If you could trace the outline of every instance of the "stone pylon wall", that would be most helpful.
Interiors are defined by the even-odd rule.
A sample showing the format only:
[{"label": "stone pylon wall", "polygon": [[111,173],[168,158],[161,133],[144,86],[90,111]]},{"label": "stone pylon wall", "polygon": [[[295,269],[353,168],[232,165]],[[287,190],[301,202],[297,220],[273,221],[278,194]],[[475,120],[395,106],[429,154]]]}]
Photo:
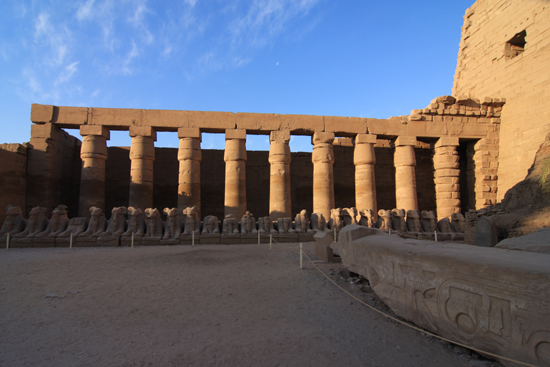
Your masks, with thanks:
[{"label": "stone pylon wall", "polygon": [[[528,170],[533,163],[536,152],[550,129],[550,100],[548,92],[550,88],[550,5],[547,0],[479,0],[465,12],[453,90],[453,95],[458,96],[463,95],[481,98],[488,96],[506,98],[506,103],[503,107],[500,128],[500,150],[492,138],[480,143],[492,146],[491,151],[498,150],[498,184],[476,184],[476,192],[480,193],[483,199],[500,201],[508,189],[526,177]],[[485,166],[485,177],[497,176],[494,164],[484,158],[475,162]],[[512,44],[520,44],[526,42],[521,48]]]}]

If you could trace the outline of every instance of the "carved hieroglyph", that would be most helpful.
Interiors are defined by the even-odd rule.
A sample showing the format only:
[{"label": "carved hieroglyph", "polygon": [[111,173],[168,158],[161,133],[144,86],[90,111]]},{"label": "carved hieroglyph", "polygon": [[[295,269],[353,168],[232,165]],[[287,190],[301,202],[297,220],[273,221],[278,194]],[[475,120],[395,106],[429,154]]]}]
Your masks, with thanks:
[{"label": "carved hieroglyph", "polygon": [[550,255],[456,244],[437,244],[430,241],[406,240],[374,229],[357,226],[347,226],[340,234],[338,241],[343,264],[351,271],[362,275],[368,279],[375,293],[398,315],[422,327],[445,337],[493,353],[534,365],[550,366]]}]

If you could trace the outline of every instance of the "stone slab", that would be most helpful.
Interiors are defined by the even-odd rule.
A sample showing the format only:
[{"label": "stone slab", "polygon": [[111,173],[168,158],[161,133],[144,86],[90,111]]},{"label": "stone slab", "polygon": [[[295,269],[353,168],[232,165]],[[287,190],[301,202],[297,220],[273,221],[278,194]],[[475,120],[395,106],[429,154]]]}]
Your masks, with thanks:
[{"label": "stone slab", "polygon": [[316,242],[325,246],[331,246],[334,242],[334,236],[333,232],[329,232],[319,231],[314,234],[314,239]]},{"label": "stone slab", "polygon": [[[179,241],[180,241],[180,245],[193,245],[193,236],[191,235],[181,235]],[[195,234],[194,239],[194,245],[199,245],[200,243],[200,235]]]},{"label": "stone slab", "polygon": [[118,247],[120,244],[120,236],[109,236],[105,237],[98,237],[97,240],[97,246],[104,247]]},{"label": "stone slab", "polygon": [[298,242],[310,242],[315,241],[314,238],[314,236],[316,232],[310,232],[306,233],[298,233]]},{"label": "stone slab", "polygon": [[71,127],[75,124],[86,124],[88,120],[88,107],[55,107],[54,119],[56,120],[52,122],[61,127]]},{"label": "stone slab", "polygon": [[541,228],[541,229],[526,235],[518,237],[510,238],[505,239],[499,242],[495,247],[497,248],[520,251],[525,251],[539,253],[543,253],[550,254],[550,228]]},{"label": "stone slab", "polygon": [[[131,236],[124,236],[126,237],[121,237],[120,242],[120,246],[123,247],[131,247],[132,245],[132,240]],[[135,236],[134,239],[134,247],[138,246],[142,246],[142,237],[140,236]]]},{"label": "stone slab", "polygon": [[355,134],[367,134],[367,118],[350,117],[330,116],[325,116],[325,127],[324,131],[336,133],[340,135],[346,135],[355,136]]},{"label": "stone slab", "polygon": [[343,264],[350,270],[367,278],[374,291],[392,310],[396,315],[447,338],[493,353],[534,365],[550,365],[550,287],[550,255],[452,243],[438,243],[414,240],[407,240],[370,228],[349,224],[340,233],[339,245]]},{"label": "stone slab", "polygon": [[296,233],[280,233],[282,234],[277,234],[273,236],[273,239],[281,243],[293,243],[298,242],[298,234]]},{"label": "stone slab", "polygon": [[52,119],[54,107],[53,105],[31,104],[31,121],[34,123],[49,123]]},{"label": "stone slab", "polygon": [[220,237],[220,244],[240,244],[241,242],[241,235],[239,234],[221,234]]},{"label": "stone slab", "polygon": [[91,236],[87,237],[77,237],[75,242],[73,242],[73,247],[96,247],[97,245],[97,237]]},{"label": "stone slab", "polygon": [[200,237],[200,244],[220,244],[220,234],[201,234]]},{"label": "stone slab", "polygon": [[55,237],[42,237],[38,238],[34,237],[32,241],[32,247],[44,248],[47,247],[55,247]]},{"label": "stone slab", "polygon": [[312,134],[318,131],[323,131],[325,126],[324,121],[324,116],[306,115],[280,115],[280,122],[281,130],[288,130],[294,134]]},{"label": "stone slab", "polygon": [[241,243],[244,244],[258,244],[258,234],[256,233],[254,234],[241,234]]},{"label": "stone slab", "polygon": [[166,246],[167,245],[179,245],[181,244],[179,239],[169,239],[165,240],[160,240],[160,245]]},{"label": "stone slab", "polygon": [[[14,238],[10,237],[10,242],[9,247],[12,248],[28,248],[33,247],[32,238]],[[6,242],[6,237],[3,237],[1,238],[0,239],[0,248],[5,248]]]},{"label": "stone slab", "polygon": [[159,246],[160,244],[160,237],[143,237],[142,240],[142,246]]}]

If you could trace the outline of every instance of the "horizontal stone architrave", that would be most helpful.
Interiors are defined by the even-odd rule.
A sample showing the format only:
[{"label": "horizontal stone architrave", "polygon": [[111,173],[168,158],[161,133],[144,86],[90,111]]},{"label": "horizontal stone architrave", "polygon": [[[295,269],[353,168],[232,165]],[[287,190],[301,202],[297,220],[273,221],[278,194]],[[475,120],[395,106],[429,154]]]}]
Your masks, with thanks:
[{"label": "horizontal stone architrave", "polygon": [[100,125],[112,130],[129,130],[130,126],[141,127],[151,127],[158,131],[176,131],[180,128],[199,128],[201,132],[212,133],[223,133],[227,129],[244,129],[250,134],[268,134],[272,131],[286,130],[293,135],[312,135],[316,132],[328,132],[343,137],[352,137],[358,134],[372,134],[380,137],[393,138],[399,136],[412,136],[429,138],[450,137],[470,139],[478,139],[486,137],[488,131],[492,131],[490,119],[458,117],[449,115],[446,121],[435,121],[435,117],[444,118],[440,116],[434,116],[434,120],[409,121],[408,116],[398,116],[385,119],[350,117],[281,114],[242,113],[207,111],[150,110],[144,109],[81,107],[74,107],[33,104],[31,111],[31,121],[37,124],[53,123],[62,128],[76,129],[84,125]]}]

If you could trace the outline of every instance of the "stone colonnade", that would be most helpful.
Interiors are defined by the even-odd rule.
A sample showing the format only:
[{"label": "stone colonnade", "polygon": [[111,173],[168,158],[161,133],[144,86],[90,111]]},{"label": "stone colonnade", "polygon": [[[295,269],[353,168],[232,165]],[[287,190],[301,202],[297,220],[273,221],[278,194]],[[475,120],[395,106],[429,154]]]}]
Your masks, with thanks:
[{"label": "stone colonnade", "polygon": [[[109,137],[109,129],[99,125],[84,125],[79,129],[83,139],[81,151],[82,167],[79,215],[87,216],[89,207],[95,206],[105,209],[105,164],[107,157],[106,141]],[[144,208],[153,207],[153,162],[155,158],[154,144],[156,133],[152,127],[130,127],[129,131],[132,141],[130,150],[131,168],[131,180],[129,194],[129,206]],[[224,158],[226,164],[224,214],[241,218],[247,211],[246,195],[246,129],[226,129],[225,134],[226,143]],[[457,151],[458,138],[441,137],[435,145],[434,164],[438,218],[447,217],[456,212],[460,212],[459,159]],[[271,131],[269,156],[270,170],[270,187],[269,214],[273,220],[291,216],[291,180],[290,173],[291,155],[289,146],[290,131]],[[192,206],[201,207],[201,190],[200,173],[202,156],[201,151],[201,132],[199,128],[178,128],[178,136],[180,140],[178,154],[179,165],[178,208],[184,208]],[[323,214],[326,219],[330,218],[330,211],[335,207],[333,170],[334,160],[333,142],[336,134],[327,132],[317,132],[312,135],[313,189],[313,212]],[[375,174],[376,157],[374,148],[378,136],[371,134],[357,134],[354,140],[354,152],[356,199],[355,205],[359,210],[370,209],[377,213]],[[417,143],[416,137],[398,136],[394,143],[394,155],[396,194],[396,207],[408,210],[418,210],[415,170],[416,165],[414,147]]]}]

